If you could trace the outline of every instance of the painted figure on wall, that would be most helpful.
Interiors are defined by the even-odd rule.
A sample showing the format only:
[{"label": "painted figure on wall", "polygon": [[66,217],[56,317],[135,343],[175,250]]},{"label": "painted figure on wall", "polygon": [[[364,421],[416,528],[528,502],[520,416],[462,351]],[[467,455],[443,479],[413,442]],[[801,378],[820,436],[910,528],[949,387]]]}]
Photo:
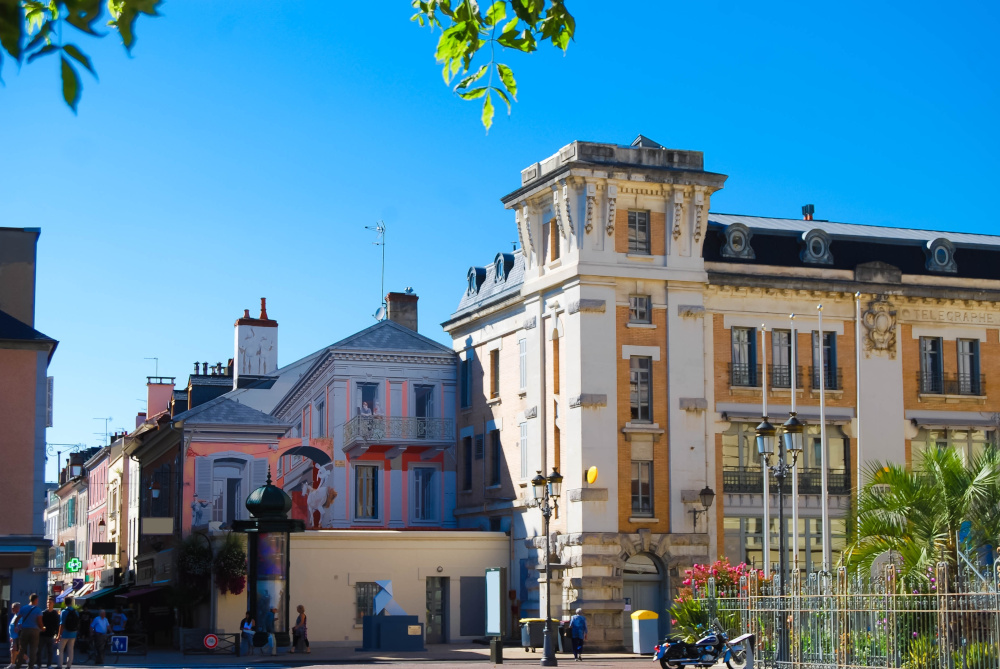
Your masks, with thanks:
[{"label": "painted figure on wall", "polygon": [[323,450],[312,446],[297,446],[284,451],[279,458],[277,469],[279,473],[277,484],[287,492],[292,500],[291,517],[305,521],[307,529],[332,528],[334,521],[334,503],[338,494],[334,487],[334,463],[330,455]]}]

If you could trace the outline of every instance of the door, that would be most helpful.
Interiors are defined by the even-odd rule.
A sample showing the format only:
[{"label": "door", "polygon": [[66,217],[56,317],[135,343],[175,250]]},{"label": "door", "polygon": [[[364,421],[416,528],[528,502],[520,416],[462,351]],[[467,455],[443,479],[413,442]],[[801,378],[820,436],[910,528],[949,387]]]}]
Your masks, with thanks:
[{"label": "door", "polygon": [[448,611],[448,585],[449,579],[445,577],[427,577],[426,582],[426,597],[425,640],[426,644],[441,644],[447,642]]},{"label": "door", "polygon": [[659,632],[661,637],[666,634],[668,617],[664,585],[663,573],[660,568],[658,559],[648,554],[636,554],[627,561],[623,570],[623,595],[632,608],[623,614],[623,628],[625,649],[632,648],[632,627],[631,612],[639,610],[649,610],[658,614]]}]

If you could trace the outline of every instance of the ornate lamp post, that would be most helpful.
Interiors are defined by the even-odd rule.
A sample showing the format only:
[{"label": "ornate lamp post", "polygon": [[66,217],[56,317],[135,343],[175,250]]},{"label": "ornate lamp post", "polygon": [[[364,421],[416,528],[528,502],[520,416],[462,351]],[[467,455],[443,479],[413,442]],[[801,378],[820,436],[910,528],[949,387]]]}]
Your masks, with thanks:
[{"label": "ornate lamp post", "polygon": [[543,652],[540,662],[540,666],[557,666],[557,662],[552,645],[552,640],[550,632],[551,616],[551,602],[550,593],[551,571],[550,557],[551,551],[550,542],[549,523],[552,513],[557,509],[563,478],[558,470],[554,468],[548,477],[543,476],[539,469],[532,481],[534,499],[528,505],[539,508],[542,514],[545,538],[545,585],[546,613],[543,644]]},{"label": "ornate lamp post", "polygon": [[292,499],[282,489],[272,485],[270,468],[264,485],[251,492],[244,504],[252,517],[248,520],[237,520],[233,522],[233,531],[246,533],[248,537],[248,559],[247,608],[258,622],[273,607],[277,607],[280,613],[275,618],[275,634],[277,646],[289,646],[289,581],[290,533],[306,531],[304,521],[287,517],[292,505]]},{"label": "ornate lamp post", "polygon": [[701,509],[692,508],[691,512],[693,516],[693,521],[695,532],[697,529],[697,521],[699,516],[703,514],[707,514],[714,501],[715,493],[708,485],[699,492],[699,497],[703,508]]}]

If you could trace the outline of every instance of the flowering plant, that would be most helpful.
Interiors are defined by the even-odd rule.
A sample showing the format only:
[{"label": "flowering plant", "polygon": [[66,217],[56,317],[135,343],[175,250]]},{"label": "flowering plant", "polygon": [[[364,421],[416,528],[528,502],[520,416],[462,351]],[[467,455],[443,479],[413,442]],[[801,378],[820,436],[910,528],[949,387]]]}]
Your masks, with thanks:
[{"label": "flowering plant", "polygon": [[221,593],[231,592],[235,595],[241,594],[245,588],[247,571],[247,554],[239,537],[233,533],[229,533],[217,554],[213,565],[216,579],[216,583]]},{"label": "flowering plant", "polygon": [[[717,593],[719,597],[737,596],[741,578],[748,575],[756,569],[744,562],[732,567],[727,558],[723,558],[710,565],[694,564],[691,569],[685,570],[685,579],[681,582],[684,587],[679,590],[676,601],[680,602],[683,600],[693,598],[695,592],[700,592],[706,589],[709,578],[714,578]],[[756,570],[758,578],[762,579],[764,575],[762,570]]]}]

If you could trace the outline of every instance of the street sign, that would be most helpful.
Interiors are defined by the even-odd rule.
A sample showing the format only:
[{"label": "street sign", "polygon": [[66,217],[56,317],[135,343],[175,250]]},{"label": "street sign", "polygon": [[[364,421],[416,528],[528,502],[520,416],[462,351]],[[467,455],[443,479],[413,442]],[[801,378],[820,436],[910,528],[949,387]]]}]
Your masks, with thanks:
[{"label": "street sign", "polygon": [[82,561],[78,558],[75,557],[66,562],[66,571],[71,573],[75,573],[81,571],[82,567]]},{"label": "street sign", "polygon": [[111,653],[124,654],[128,652],[128,636],[112,636],[110,650]]},{"label": "street sign", "polygon": [[205,647],[210,650],[214,650],[217,646],[219,641],[217,635],[213,634],[207,634],[204,638],[203,642]]}]

